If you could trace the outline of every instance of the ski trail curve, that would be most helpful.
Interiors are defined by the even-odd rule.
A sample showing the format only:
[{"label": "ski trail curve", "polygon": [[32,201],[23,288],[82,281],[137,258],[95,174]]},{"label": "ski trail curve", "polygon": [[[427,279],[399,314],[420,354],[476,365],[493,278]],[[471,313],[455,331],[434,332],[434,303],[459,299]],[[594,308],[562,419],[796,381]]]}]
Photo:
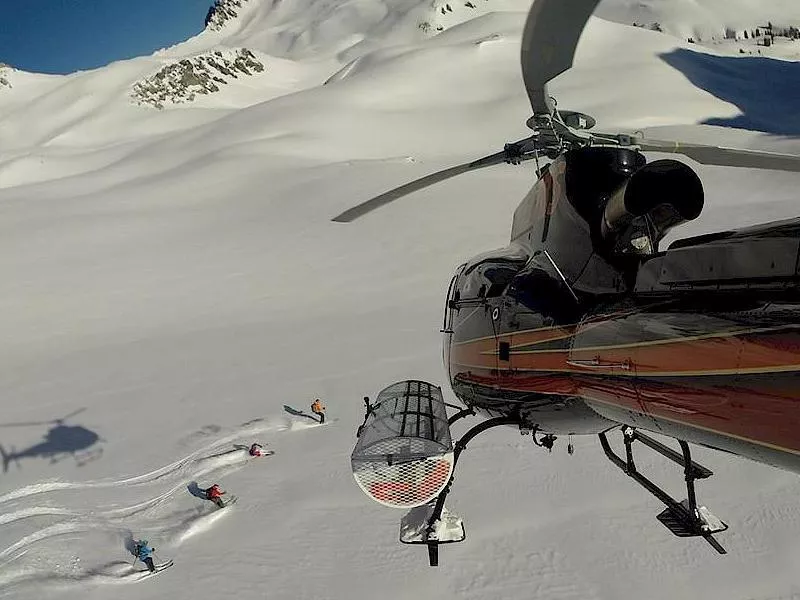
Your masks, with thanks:
[{"label": "ski trail curve", "polygon": [[182,478],[163,493],[133,505],[105,510],[101,509],[72,509],[53,506],[35,506],[27,507],[8,513],[0,514],[0,526],[6,525],[26,519],[38,517],[77,517],[93,515],[104,518],[108,520],[129,518],[139,513],[143,513],[161,505],[178,493],[183,491],[190,479],[216,473],[226,474],[237,470],[245,465],[247,461],[244,451],[235,450],[227,453],[232,456],[219,455],[218,459],[202,468]]},{"label": "ski trail curve", "polygon": [[144,571],[136,568],[129,562],[123,561],[112,561],[90,569],[68,572],[46,572],[37,568],[26,568],[15,573],[6,575],[0,575],[0,598],[7,593],[12,593],[14,589],[26,584],[47,585],[56,586],[60,585],[93,583],[100,584],[130,584],[143,580]]},{"label": "ski trail curve", "polygon": [[[163,511],[175,497],[186,493],[186,486],[192,480],[239,470],[253,460],[242,447],[231,449],[231,444],[244,438],[270,431],[295,431],[320,426],[314,423],[299,423],[292,419],[278,417],[250,421],[174,461],[149,472],[122,478],[79,482],[53,480],[31,484],[0,496],[0,508],[13,501],[7,512],[0,512],[0,527],[15,526],[40,518],[56,520],[43,527],[38,524],[0,552],[0,596],[27,584],[38,585],[106,584],[133,583],[139,580],[141,572],[131,567],[130,562],[115,561],[91,567],[59,565],[47,560],[48,548],[59,538],[89,539],[85,535],[98,534],[121,540],[130,538],[132,529],[140,535],[157,536],[173,546],[179,546],[189,538],[206,532],[230,511],[219,510],[205,502],[169,512]],[[77,507],[30,505],[30,499],[47,493],[62,490],[110,488],[124,489],[124,497],[130,494],[130,488],[142,489],[149,483],[163,488],[157,493],[130,505],[107,507],[92,506],[91,495],[81,494],[82,505]]]},{"label": "ski trail curve", "polygon": [[62,481],[57,479],[28,485],[0,496],[0,505],[7,502],[54,491],[78,489],[103,488],[109,488],[123,486],[135,486],[155,482],[182,469],[201,458],[205,454],[229,444],[241,437],[271,431],[279,431],[289,427],[281,418],[273,421],[266,421],[252,422],[245,427],[239,428],[222,438],[216,440],[169,464],[147,473],[121,479],[115,479],[81,482]]}]

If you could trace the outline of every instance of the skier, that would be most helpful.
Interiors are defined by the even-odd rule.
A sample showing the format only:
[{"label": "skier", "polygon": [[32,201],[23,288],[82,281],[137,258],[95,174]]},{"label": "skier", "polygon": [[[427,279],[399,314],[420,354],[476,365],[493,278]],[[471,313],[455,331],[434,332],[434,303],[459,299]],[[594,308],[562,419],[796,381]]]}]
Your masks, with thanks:
[{"label": "skier", "polygon": [[320,425],[325,422],[325,416],[324,412],[326,408],[321,402],[320,398],[316,398],[314,402],[311,405],[311,409],[314,414],[318,417]]},{"label": "skier", "polygon": [[225,504],[222,498],[222,496],[226,494],[226,492],[221,490],[218,484],[213,484],[211,487],[205,490],[205,494],[207,499],[213,501],[219,508],[224,508]]},{"label": "skier", "polygon": [[264,455],[263,446],[257,443],[253,443],[249,449],[249,456],[259,457]]},{"label": "skier", "polygon": [[142,561],[148,568],[151,573],[155,571],[155,567],[152,556],[156,548],[149,547],[149,542],[146,540],[140,540],[135,547],[135,553],[138,559]]}]

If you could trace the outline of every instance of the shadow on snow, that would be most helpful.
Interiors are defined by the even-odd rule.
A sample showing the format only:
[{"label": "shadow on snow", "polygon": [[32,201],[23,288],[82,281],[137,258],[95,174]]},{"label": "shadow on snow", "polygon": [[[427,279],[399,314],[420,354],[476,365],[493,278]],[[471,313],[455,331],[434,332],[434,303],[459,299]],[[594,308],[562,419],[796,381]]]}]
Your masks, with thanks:
[{"label": "shadow on snow", "polygon": [[677,49],[659,56],[669,65],[682,73],[694,85],[722,100],[735,105],[743,114],[729,118],[708,118],[704,124],[744,129],[779,135],[792,136],[800,135],[800,113],[797,109],[797,103],[800,96],[800,63],[759,57],[714,56],[684,49]]},{"label": "shadow on snow", "polygon": [[287,405],[284,405],[284,410],[288,413],[294,416],[301,416],[309,419],[318,424],[319,420],[316,416],[311,415]]},{"label": "shadow on snow", "polygon": [[54,464],[71,455],[78,466],[82,466],[89,462],[98,459],[102,454],[102,447],[91,448],[97,443],[105,441],[95,432],[80,425],[67,425],[65,421],[84,411],[84,407],[62,417],[51,421],[12,423],[0,424],[0,427],[35,427],[53,424],[44,435],[43,440],[27,448],[18,451],[14,448],[8,450],[0,444],[0,456],[2,456],[3,472],[7,472],[12,461],[21,469],[20,460],[30,458],[50,458],[50,464]]}]

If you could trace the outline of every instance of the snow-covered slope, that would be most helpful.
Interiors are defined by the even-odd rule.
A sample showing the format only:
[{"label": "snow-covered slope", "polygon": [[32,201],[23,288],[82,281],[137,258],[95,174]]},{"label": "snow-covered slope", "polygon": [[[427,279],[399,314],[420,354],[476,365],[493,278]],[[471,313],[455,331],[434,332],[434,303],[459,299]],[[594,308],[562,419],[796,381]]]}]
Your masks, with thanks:
[{"label": "snow-covered slope", "polygon": [[[363,398],[395,380],[414,376],[444,384],[439,333],[443,298],[452,268],[475,253],[506,244],[512,211],[532,183],[531,167],[502,166],[466,175],[404,199],[350,226],[331,223],[330,217],[378,192],[436,169],[482,155],[524,135],[529,110],[518,69],[519,38],[528,6],[524,0],[473,0],[475,7],[395,0],[270,2],[247,0],[223,26],[156,54],[61,78],[13,71],[0,93],[0,394],[4,407],[0,430],[5,469],[0,475],[0,596],[23,600],[49,598],[186,598],[212,594],[243,599],[560,598],[787,598],[798,592],[793,565],[800,556],[796,476],[707,451],[696,452],[717,474],[700,487],[701,498],[732,526],[721,538],[731,554],[721,559],[701,543],[673,538],[653,517],[662,508],[607,464],[594,439],[576,439],[573,457],[560,445],[548,455],[511,430],[489,432],[469,445],[449,504],[465,518],[469,540],[443,549],[439,569],[428,569],[425,553],[397,543],[399,513],[369,503],[353,482],[348,465]],[[624,128],[728,145],[800,152],[794,102],[799,63],[721,55],[668,35],[593,18],[579,47],[576,66],[552,85],[560,106],[594,114],[602,130]],[[798,214],[796,174],[698,167],[708,193],[704,216],[675,233],[680,236]],[[134,87],[170,64],[247,47],[264,69],[186,103],[139,107],[130,96]],[[125,564],[132,537],[146,537],[175,567],[135,586]],[[216,481],[240,498],[232,509],[218,512],[191,492]],[[305,409],[316,396],[324,400],[334,421],[318,428],[283,408]],[[257,439],[270,444],[276,455],[250,461],[234,446]],[[750,132],[722,126],[748,124]]]},{"label": "snow-covered slope", "polygon": [[758,54],[796,59],[800,58],[800,39],[791,40],[781,36],[770,39],[774,44],[768,47],[764,47],[764,35],[771,30],[767,27],[772,24],[775,33],[780,34],[789,27],[800,28],[800,3],[793,0],[770,0],[766,2],[758,2],[751,0],[604,0],[598,8],[597,15],[618,22],[656,29],[685,40],[689,39],[725,51]]},{"label": "snow-covered slope", "polygon": [[598,15],[607,18],[629,24],[636,22],[643,24],[658,22],[666,32],[673,33],[680,37],[697,36],[724,35],[725,28],[752,28],[764,26],[771,22],[777,25],[791,25],[800,23],[800,5],[792,0],[771,0],[764,2],[755,2],[751,0],[604,0],[598,8]]}]

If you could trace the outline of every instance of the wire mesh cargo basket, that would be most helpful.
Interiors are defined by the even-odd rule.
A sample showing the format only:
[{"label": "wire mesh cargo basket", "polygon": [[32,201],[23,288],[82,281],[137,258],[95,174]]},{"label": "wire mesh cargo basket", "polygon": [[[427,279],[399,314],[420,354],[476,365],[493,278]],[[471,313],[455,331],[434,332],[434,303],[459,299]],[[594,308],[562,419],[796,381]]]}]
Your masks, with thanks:
[{"label": "wire mesh cargo basket", "polygon": [[356,482],[369,497],[386,506],[401,508],[411,508],[425,504],[434,498],[443,490],[450,478],[453,468],[453,449],[446,409],[440,388],[422,381],[409,380],[393,384],[379,393],[365,422],[351,457],[351,466]]}]

